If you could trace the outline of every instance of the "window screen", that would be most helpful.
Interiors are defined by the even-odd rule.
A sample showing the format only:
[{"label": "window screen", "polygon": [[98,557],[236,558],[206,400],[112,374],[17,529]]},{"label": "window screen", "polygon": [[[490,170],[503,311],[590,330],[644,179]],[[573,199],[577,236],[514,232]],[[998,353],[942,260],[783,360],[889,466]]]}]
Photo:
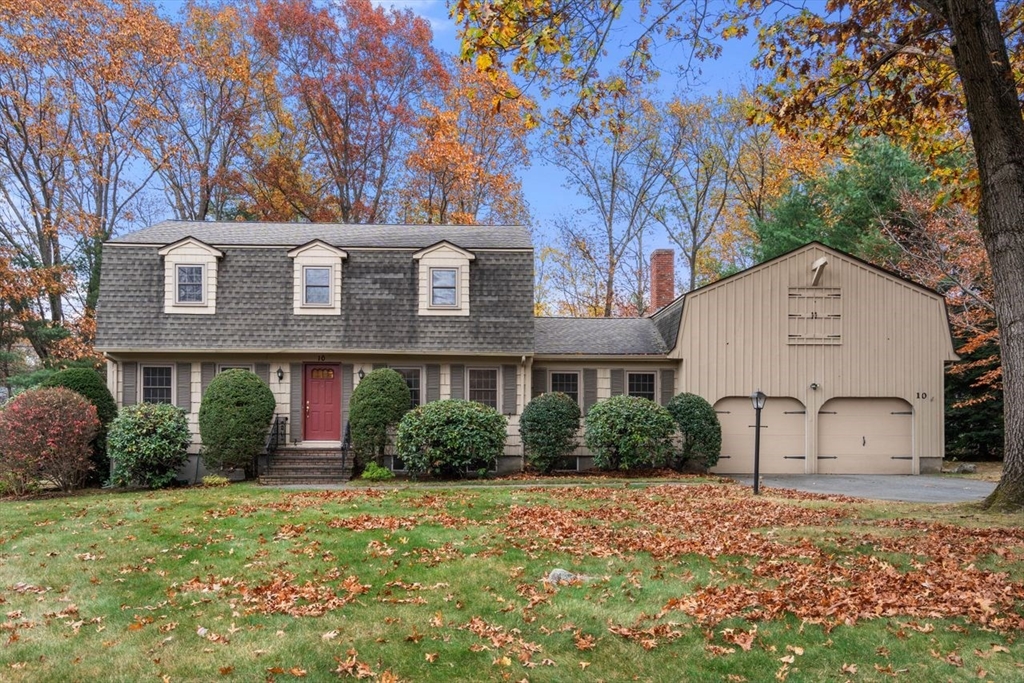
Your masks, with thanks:
[{"label": "window screen", "polygon": [[305,282],[304,285],[304,304],[313,305],[328,305],[331,303],[330,298],[330,289],[331,269],[323,267],[307,267],[304,271]]},{"label": "window screen", "polygon": [[633,396],[645,398],[655,401],[655,373],[629,373],[628,378],[628,385],[627,392],[629,396]]},{"label": "window screen", "polygon": [[469,393],[468,399],[476,402],[498,409],[498,369],[469,369],[468,374]]},{"label": "window screen", "polygon": [[150,366],[142,368],[142,400],[146,403],[172,403],[172,367]]},{"label": "window screen", "polygon": [[579,404],[579,375],[576,373],[553,372],[550,374],[551,392],[561,392],[566,394]]},{"label": "window screen", "polygon": [[431,306],[453,307],[457,306],[457,269],[431,269]]},{"label": "window screen", "polygon": [[179,265],[177,268],[177,303],[203,303],[203,267],[199,265]]}]

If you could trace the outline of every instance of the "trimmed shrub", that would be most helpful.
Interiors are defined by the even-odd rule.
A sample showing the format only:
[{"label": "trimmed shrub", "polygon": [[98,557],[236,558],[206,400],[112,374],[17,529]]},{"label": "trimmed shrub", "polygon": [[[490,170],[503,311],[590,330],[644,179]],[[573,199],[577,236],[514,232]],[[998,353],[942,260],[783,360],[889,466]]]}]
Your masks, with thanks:
[{"label": "trimmed shrub", "polygon": [[541,472],[546,474],[551,472],[562,458],[569,456],[578,445],[577,436],[580,424],[581,413],[576,401],[565,393],[555,392],[540,395],[531,400],[524,409],[520,418],[520,432],[527,460],[530,465]]},{"label": "trimmed shrub", "polygon": [[3,445],[3,451],[0,455],[0,476],[6,481],[11,492],[17,495],[24,494],[37,478],[50,480],[64,491],[69,491],[80,485],[91,468],[91,444],[99,428],[96,408],[81,395],[67,388],[55,387],[27,391],[14,398],[0,414],[0,441]]},{"label": "trimmed shrub", "polygon": [[394,475],[390,470],[371,461],[367,463],[360,477],[364,480],[376,482],[381,481],[386,481],[394,479]]},{"label": "trimmed shrub", "polygon": [[199,427],[202,444],[202,457],[207,467],[214,469],[246,468],[251,466],[253,458],[263,450],[276,405],[276,400],[271,390],[256,374],[244,369],[232,369],[220,373],[210,382],[202,399],[199,414]]},{"label": "trimmed shrub", "polygon": [[188,449],[191,439],[186,413],[174,405],[143,403],[122,408],[117,418],[111,423],[107,438],[108,452],[114,464],[114,470],[111,481],[115,486],[143,486],[149,488],[160,488],[172,483],[177,472],[188,462]]},{"label": "trimmed shrub", "polygon": [[673,398],[666,407],[676,424],[681,435],[681,451],[675,464],[677,468],[690,462],[695,462],[707,468],[714,466],[719,460],[722,440],[720,423],[714,410],[710,403],[702,397],[691,393],[680,393]]},{"label": "trimmed shrub", "polygon": [[393,369],[381,368],[372,371],[361,380],[352,393],[350,401],[349,426],[355,460],[354,465],[357,471],[365,463],[375,459],[379,462],[383,456],[389,442],[389,429],[396,425],[410,408],[410,391],[403,377]]},{"label": "trimmed shrub", "polygon": [[625,396],[616,396],[599,402],[591,407],[585,421],[585,443],[594,455],[594,462],[597,467],[608,470],[629,470],[660,466],[668,462],[672,454],[672,438],[676,428],[671,416],[666,409],[645,398]]},{"label": "trimmed shrub", "polygon": [[415,475],[425,474],[441,477],[462,477],[469,471],[492,468],[503,451],[506,438],[506,419],[494,409],[475,402],[455,399],[432,402],[406,413],[399,424],[397,436],[398,455],[405,463],[408,470]]},{"label": "trimmed shrub", "polygon": [[93,466],[90,477],[97,484],[109,474],[109,462],[106,451],[106,435],[110,422],[117,416],[117,406],[115,400],[99,372],[91,368],[73,367],[56,372],[44,380],[40,386],[45,387],[64,387],[76,392],[86,398],[96,409],[99,422],[99,428],[92,444],[91,462]]}]

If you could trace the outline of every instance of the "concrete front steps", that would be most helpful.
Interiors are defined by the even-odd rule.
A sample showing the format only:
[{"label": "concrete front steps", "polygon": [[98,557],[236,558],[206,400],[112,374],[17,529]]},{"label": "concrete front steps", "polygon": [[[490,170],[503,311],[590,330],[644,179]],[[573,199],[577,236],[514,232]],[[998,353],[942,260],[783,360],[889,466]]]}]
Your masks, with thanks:
[{"label": "concrete front steps", "polygon": [[341,449],[305,449],[290,447],[280,448],[269,458],[269,465],[259,478],[259,483],[263,485],[322,485],[343,484],[351,479],[352,471],[350,455],[343,460]]}]

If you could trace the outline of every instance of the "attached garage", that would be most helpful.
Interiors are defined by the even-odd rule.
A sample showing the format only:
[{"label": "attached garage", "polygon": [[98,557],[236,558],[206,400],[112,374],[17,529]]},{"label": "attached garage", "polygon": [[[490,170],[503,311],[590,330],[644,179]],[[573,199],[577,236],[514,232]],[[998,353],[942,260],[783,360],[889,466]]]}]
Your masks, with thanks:
[{"label": "attached garage", "polygon": [[[806,411],[802,403],[794,398],[782,397],[769,397],[766,402],[761,418],[760,471],[767,474],[805,473],[805,440]],[[718,473],[753,473],[755,414],[749,397],[734,397],[721,398],[714,406],[722,428],[722,447],[720,460],[714,471]]]},{"label": "attached garage", "polygon": [[823,404],[818,414],[818,472],[824,474],[913,474],[913,407],[900,398],[833,398]]}]

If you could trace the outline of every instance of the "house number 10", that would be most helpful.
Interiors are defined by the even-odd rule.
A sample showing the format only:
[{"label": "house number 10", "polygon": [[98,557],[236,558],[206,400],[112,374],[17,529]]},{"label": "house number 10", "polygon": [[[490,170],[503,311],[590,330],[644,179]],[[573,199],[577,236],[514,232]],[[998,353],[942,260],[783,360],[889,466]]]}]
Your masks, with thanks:
[{"label": "house number 10", "polygon": [[918,399],[927,399],[928,396],[926,392],[917,392],[916,396],[917,396]]},{"label": "house number 10", "polygon": [[319,362],[323,362],[326,360],[326,356],[324,355],[319,355],[316,358],[318,363]]}]

